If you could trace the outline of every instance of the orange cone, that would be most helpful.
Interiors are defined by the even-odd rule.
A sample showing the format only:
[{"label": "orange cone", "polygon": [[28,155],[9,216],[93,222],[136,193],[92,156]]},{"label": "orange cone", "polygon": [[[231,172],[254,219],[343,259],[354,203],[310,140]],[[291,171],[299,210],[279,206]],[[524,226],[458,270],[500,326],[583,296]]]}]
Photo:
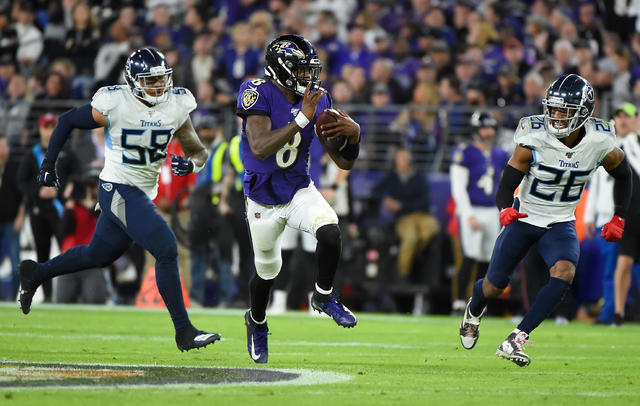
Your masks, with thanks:
[{"label": "orange cone", "polygon": [[[164,302],[157,287],[155,273],[155,267],[150,267],[146,273],[141,287],[136,298],[136,307],[143,308],[164,308],[165,306]],[[190,308],[190,303],[189,296],[187,293],[181,275],[180,280],[182,290],[182,294],[185,305],[186,308]]]}]

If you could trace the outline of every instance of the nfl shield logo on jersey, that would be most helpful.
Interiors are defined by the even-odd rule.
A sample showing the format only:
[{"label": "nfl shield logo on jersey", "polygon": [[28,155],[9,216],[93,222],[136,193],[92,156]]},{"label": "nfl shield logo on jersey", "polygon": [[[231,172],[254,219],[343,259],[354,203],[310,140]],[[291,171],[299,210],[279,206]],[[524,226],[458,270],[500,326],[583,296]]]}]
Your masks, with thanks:
[{"label": "nfl shield logo on jersey", "polygon": [[259,94],[256,90],[252,89],[247,89],[243,92],[242,97],[242,106],[245,110],[248,109],[253,106],[257,102],[259,95]]},{"label": "nfl shield logo on jersey", "polygon": [[570,159],[571,159],[574,153],[575,152],[567,152],[566,155],[567,158]]}]

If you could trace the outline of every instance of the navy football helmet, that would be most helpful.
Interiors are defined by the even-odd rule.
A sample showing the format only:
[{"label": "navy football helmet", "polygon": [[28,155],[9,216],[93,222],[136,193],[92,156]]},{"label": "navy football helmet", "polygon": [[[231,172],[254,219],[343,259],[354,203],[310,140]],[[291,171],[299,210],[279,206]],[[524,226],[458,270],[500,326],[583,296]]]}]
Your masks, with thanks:
[{"label": "navy football helmet", "polygon": [[130,87],[133,94],[138,98],[152,105],[157,104],[168,100],[169,92],[173,85],[172,78],[172,70],[169,66],[166,59],[163,54],[153,48],[142,48],[132,53],[128,58],[125,67],[125,80]]},{"label": "navy football helmet", "polygon": [[473,113],[470,122],[471,126],[476,129],[487,127],[497,128],[498,124],[497,120],[488,112],[477,111]]},{"label": "navy football helmet", "polygon": [[559,138],[563,138],[568,136],[576,130],[583,126],[587,119],[592,115],[595,105],[595,94],[593,88],[589,82],[579,75],[573,74],[561,76],[550,85],[542,102],[544,109],[544,124],[547,132]]},{"label": "navy football helmet", "polygon": [[[474,131],[474,137],[483,141],[490,143],[494,141],[497,132],[498,122],[492,114],[488,112],[479,111],[475,111],[472,115],[470,120],[470,124]],[[490,132],[482,129],[489,128],[494,130]]]},{"label": "navy football helmet", "polygon": [[265,61],[265,74],[272,79],[285,88],[294,92],[299,96],[303,96],[308,83],[312,82],[312,88],[317,88],[320,84],[319,78],[322,67],[315,47],[307,40],[301,36],[292,34],[280,36],[271,42],[267,47]]}]

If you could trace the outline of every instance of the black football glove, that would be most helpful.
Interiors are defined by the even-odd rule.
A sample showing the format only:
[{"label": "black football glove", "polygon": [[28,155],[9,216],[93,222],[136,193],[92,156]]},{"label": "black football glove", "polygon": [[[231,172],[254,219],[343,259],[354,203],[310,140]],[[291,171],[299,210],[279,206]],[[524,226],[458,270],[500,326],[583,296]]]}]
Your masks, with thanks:
[{"label": "black football glove", "polygon": [[171,154],[172,160],[171,167],[172,165],[172,171],[175,176],[184,176],[189,174],[193,172],[194,166],[193,162],[184,157],[177,155]]},{"label": "black football glove", "polygon": [[53,187],[60,189],[60,184],[56,173],[55,166],[55,162],[48,159],[44,159],[41,165],[37,178],[38,183],[42,186]]}]

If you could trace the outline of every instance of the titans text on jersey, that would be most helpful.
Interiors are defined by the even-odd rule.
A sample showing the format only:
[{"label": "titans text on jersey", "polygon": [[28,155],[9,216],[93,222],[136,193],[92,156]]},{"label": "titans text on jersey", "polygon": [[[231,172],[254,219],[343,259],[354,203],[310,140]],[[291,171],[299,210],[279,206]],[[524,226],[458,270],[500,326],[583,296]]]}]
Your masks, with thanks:
[{"label": "titans text on jersey", "polygon": [[177,87],[172,88],[166,102],[149,107],[136,99],[127,86],[110,86],[101,88],[94,95],[91,106],[101,112],[108,120],[109,125],[105,129],[106,146],[105,153],[105,166],[100,175],[101,179],[105,181],[137,186],[147,194],[153,200],[157,193],[159,172],[166,155],[166,149],[174,134],[185,122],[197,105],[195,99],[189,90]]}]

